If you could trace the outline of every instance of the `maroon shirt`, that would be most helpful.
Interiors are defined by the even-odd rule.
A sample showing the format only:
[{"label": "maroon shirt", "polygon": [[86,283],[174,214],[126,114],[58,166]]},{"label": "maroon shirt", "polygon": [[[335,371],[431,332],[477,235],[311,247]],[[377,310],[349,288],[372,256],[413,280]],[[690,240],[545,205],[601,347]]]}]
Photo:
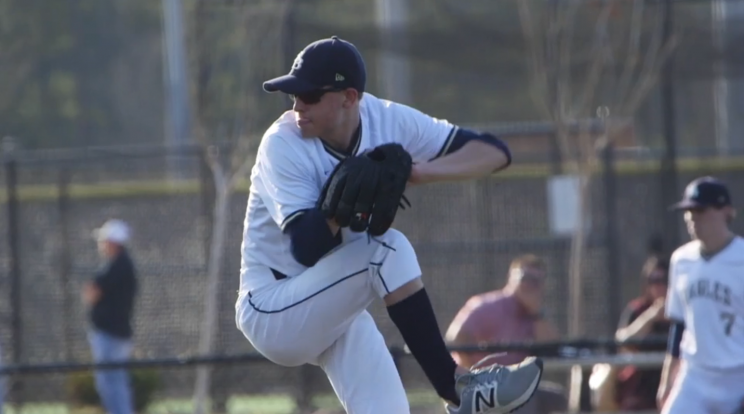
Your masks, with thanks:
[{"label": "maroon shirt", "polygon": [[[661,372],[661,368],[640,368],[633,366],[626,366],[619,371],[617,378],[616,398],[620,409],[625,410],[637,410],[656,409],[656,394],[659,387]],[[619,328],[627,327],[652,305],[651,301],[645,298],[639,298],[630,302],[626,308],[620,321]],[[667,336],[670,326],[669,322],[654,322],[650,335]],[[638,352],[662,352],[667,348],[663,345],[656,347],[637,348]]]},{"label": "maroon shirt", "polygon": [[[529,317],[515,297],[505,295],[499,290],[476,295],[469,299],[453,320],[448,337],[462,330],[466,335],[477,343],[489,344],[500,343],[513,343],[531,341],[534,337],[534,320]],[[511,352],[488,362],[508,365],[520,362],[529,355],[521,352]],[[489,355],[486,351],[485,353],[468,354],[470,361],[474,363]],[[458,363],[468,367],[467,362],[463,362],[463,356],[456,352],[452,355]]]}]

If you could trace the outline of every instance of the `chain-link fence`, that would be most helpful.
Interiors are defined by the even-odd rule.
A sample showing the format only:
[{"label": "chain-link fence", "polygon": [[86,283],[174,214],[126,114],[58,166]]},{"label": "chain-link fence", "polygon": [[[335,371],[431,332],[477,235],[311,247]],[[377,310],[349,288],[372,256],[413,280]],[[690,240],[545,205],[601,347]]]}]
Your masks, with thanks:
[{"label": "chain-link fence", "polygon": [[[212,198],[210,170],[202,162],[203,151],[198,147],[171,153],[163,148],[114,148],[104,152],[63,151],[56,154],[24,152],[7,155],[3,171],[4,189],[1,215],[3,271],[0,278],[3,288],[1,338],[6,363],[90,362],[86,333],[87,321],[79,296],[83,282],[92,277],[99,264],[91,231],[109,217],[120,217],[132,225],[134,237],[131,249],[142,285],[135,311],[135,358],[164,358],[196,354],[204,298],[205,272]],[[409,237],[417,251],[427,285],[443,331],[469,296],[503,286],[509,261],[519,254],[534,253],[546,258],[549,271],[546,304],[547,313],[565,333],[569,317],[568,274],[569,237],[552,235],[548,184],[553,176],[546,165],[523,161],[531,159],[516,152],[514,167],[502,174],[470,183],[453,183],[413,189],[409,194],[414,210],[401,212],[396,226]],[[628,160],[615,153],[595,177],[592,186],[592,222],[587,259],[583,266],[585,312],[580,323],[587,336],[611,336],[620,308],[640,290],[639,268],[647,253],[645,242],[660,229],[659,220],[669,202],[663,199],[657,160]],[[244,182],[231,201],[226,261],[221,281],[217,355],[242,355],[253,350],[235,327],[234,314],[246,196]],[[328,392],[325,381],[307,379],[304,370],[288,370],[265,362],[217,366],[215,388],[224,400],[234,394],[288,393],[295,396],[310,384]],[[712,158],[694,163],[680,162],[680,186],[694,176],[713,173],[732,183],[744,179],[744,167],[733,158]],[[47,403],[62,395],[64,375],[58,374],[23,381],[20,394],[25,402]],[[162,395],[188,399],[192,389],[193,369],[167,369],[162,375]],[[390,346],[400,346],[404,343],[379,303],[371,309]],[[410,390],[429,389],[416,364],[408,360],[401,371]],[[512,124],[507,141],[544,134],[528,124],[520,135]],[[172,179],[168,165],[179,164],[180,178]],[[744,198],[740,186],[732,186],[734,200]]]}]

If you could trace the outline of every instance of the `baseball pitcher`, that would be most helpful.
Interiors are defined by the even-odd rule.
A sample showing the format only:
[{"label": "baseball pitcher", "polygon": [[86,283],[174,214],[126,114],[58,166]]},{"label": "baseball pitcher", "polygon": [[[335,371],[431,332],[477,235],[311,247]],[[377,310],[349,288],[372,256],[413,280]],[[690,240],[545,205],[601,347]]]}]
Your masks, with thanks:
[{"label": "baseball pitcher", "polygon": [[[287,93],[294,102],[293,109],[282,114],[263,135],[252,172],[244,229],[239,297],[236,304],[236,324],[256,350],[275,363],[289,367],[315,363],[324,370],[344,408],[351,414],[409,413],[405,390],[384,340],[367,309],[374,299],[382,299],[408,347],[451,414],[508,413],[530,400],[541,378],[542,362],[532,357],[515,366],[458,367],[446,347],[424,285],[416,253],[405,235],[390,228],[399,208],[407,206],[404,194],[406,186],[482,177],[507,167],[512,160],[507,146],[494,136],[460,128],[404,105],[379,99],[365,91],[366,73],[364,61],[354,45],[336,37],[312,42],[297,56],[290,73],[264,83],[265,91]],[[459,283],[455,274],[450,283]]]}]

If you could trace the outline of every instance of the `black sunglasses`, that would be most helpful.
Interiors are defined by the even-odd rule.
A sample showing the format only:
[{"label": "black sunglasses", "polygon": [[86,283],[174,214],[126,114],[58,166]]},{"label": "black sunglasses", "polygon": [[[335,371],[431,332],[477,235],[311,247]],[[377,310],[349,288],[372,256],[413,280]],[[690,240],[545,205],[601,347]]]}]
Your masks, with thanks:
[{"label": "black sunglasses", "polygon": [[307,105],[311,105],[316,104],[320,101],[325,94],[331,92],[339,92],[345,90],[338,88],[330,88],[328,89],[319,89],[312,91],[299,94],[289,94],[290,99],[294,101],[299,100]]}]

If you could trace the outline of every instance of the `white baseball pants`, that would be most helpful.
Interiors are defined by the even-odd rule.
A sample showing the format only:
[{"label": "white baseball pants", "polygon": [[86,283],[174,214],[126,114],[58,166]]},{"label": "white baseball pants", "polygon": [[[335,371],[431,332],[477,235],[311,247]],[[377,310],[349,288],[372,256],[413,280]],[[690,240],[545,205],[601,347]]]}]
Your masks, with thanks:
[{"label": "white baseball pants", "polygon": [[690,366],[683,361],[670,394],[661,412],[663,414],[689,414],[693,413],[718,414],[739,414],[744,400],[744,369],[727,372],[714,372]]},{"label": "white baseball pants", "polygon": [[[257,351],[272,361],[282,366],[318,365],[325,371],[333,388],[345,409],[349,414],[409,413],[409,406],[403,385],[388,349],[372,317],[366,310],[373,300],[382,297],[422,275],[414,250],[407,238],[398,231],[391,229],[382,236],[370,241],[364,237],[343,246],[331,253],[300,275],[271,283],[250,292],[240,292],[236,307],[236,324]],[[268,267],[255,272],[271,272]]]}]

